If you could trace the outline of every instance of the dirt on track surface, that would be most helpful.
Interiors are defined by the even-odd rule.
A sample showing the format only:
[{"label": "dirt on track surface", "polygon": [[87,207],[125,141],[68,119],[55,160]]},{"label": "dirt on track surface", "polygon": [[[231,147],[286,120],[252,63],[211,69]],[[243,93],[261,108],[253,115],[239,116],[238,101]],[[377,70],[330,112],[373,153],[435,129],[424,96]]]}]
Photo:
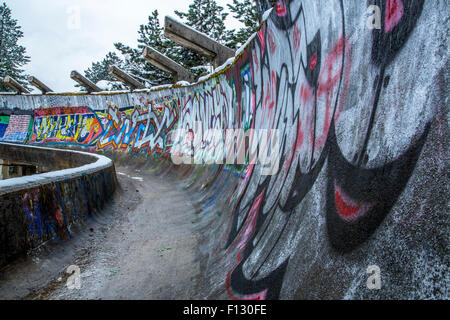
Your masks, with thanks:
[{"label": "dirt on track surface", "polygon": [[[191,299],[196,294],[199,281],[200,268],[198,247],[199,235],[193,231],[193,222],[198,216],[187,192],[168,178],[155,176],[147,172],[120,167],[116,167],[120,188],[111,204],[86,224],[75,234],[73,239],[57,244],[46,244],[27,257],[19,260],[7,266],[0,271],[0,299],[48,299],[52,300],[67,299]],[[68,289],[67,282],[69,275],[65,272],[70,265],[77,265],[81,271],[81,289]]]}]

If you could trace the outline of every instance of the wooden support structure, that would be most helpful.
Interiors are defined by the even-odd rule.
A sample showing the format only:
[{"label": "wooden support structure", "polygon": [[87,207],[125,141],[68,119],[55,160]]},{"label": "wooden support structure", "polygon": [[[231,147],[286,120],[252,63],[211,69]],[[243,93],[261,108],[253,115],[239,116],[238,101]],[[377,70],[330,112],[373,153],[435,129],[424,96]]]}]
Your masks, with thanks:
[{"label": "wooden support structure", "polygon": [[7,75],[4,79],[4,83],[16,91],[20,94],[26,93],[25,94],[31,93],[26,89],[22,85],[12,78],[8,76]]},{"label": "wooden support structure", "polygon": [[144,89],[146,88],[143,84],[133,77],[123,71],[116,66],[110,66],[109,71],[110,75],[116,78],[122,82],[127,86],[131,88],[131,90],[140,89]]},{"label": "wooden support structure", "polygon": [[166,37],[181,45],[198,53],[206,57],[211,60],[215,68],[216,68],[225,63],[229,58],[234,57],[235,51],[221,44],[202,33],[170,17],[166,16],[165,21],[165,28],[164,32]]},{"label": "wooden support structure", "polygon": [[145,47],[143,54],[143,58],[151,64],[156,67],[168,73],[172,74],[174,78],[174,82],[183,81],[193,82],[195,79],[194,75],[179,64],[161,53],[150,47]]},{"label": "wooden support structure", "polygon": [[35,77],[34,76],[30,76],[28,79],[31,85],[35,86],[37,88],[44,94],[51,92],[53,92],[53,90],[51,89],[42,82]]},{"label": "wooden support structure", "polygon": [[85,88],[88,92],[88,93],[97,92],[101,92],[102,90],[91,81],[83,76],[78,72],[74,70],[74,71],[71,72],[71,78]]}]

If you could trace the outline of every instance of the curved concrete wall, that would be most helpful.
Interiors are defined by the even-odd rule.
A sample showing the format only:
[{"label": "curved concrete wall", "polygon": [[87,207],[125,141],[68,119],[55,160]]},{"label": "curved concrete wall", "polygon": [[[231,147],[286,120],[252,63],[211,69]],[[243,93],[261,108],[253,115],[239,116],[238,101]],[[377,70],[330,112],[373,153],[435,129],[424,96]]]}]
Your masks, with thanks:
[{"label": "curved concrete wall", "polygon": [[114,192],[117,184],[114,165],[110,159],[102,156],[79,152],[6,144],[0,143],[0,155],[3,160],[32,164],[53,168],[55,171],[29,176],[4,180],[0,181],[0,267],[17,256],[24,253],[50,239],[60,240],[71,237],[71,229],[74,225],[82,223],[96,211],[101,209],[107,203]]},{"label": "curved concrete wall", "polygon": [[[377,10],[365,3],[345,0],[283,1],[279,3],[247,46],[239,51],[235,59],[196,84],[155,89],[148,92],[84,95],[80,94],[14,95],[0,96],[0,109],[15,109],[18,114],[34,110],[33,128],[28,135],[28,143],[76,145],[98,152],[113,152],[127,158],[143,156],[155,161],[155,171],[177,175],[191,189],[199,207],[199,222],[195,226],[205,234],[202,249],[205,284],[199,291],[199,297],[235,299],[350,298],[449,298],[448,225],[448,31],[445,27],[449,10],[447,1],[401,0],[374,1],[380,10],[380,29],[367,27]],[[212,129],[275,130],[279,138],[279,170],[273,175],[263,175],[262,164],[174,166],[170,158],[183,150],[177,135],[170,135],[177,129],[199,132],[199,126],[204,134],[190,137],[188,153],[194,148],[204,161],[216,157],[216,136],[205,133]],[[370,282],[380,273],[381,289],[373,289]]]}]

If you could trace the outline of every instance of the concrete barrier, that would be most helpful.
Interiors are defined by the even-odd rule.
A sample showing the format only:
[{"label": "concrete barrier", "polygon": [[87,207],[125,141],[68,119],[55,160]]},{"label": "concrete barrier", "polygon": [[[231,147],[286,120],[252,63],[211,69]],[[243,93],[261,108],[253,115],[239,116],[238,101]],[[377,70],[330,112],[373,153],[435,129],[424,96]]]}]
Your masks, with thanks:
[{"label": "concrete barrier", "polygon": [[35,164],[55,170],[50,172],[35,175],[9,179],[0,181],[0,249],[0,267],[20,255],[50,239],[60,240],[71,237],[71,229],[74,224],[81,224],[95,211],[101,209],[110,199],[115,190],[117,183],[113,161],[105,157],[98,155],[72,151],[6,144],[0,143],[0,157],[4,160],[31,164]]},{"label": "concrete barrier", "polygon": [[[447,35],[443,22],[448,20],[448,4],[444,1],[373,1],[379,6],[381,17],[372,16],[366,3],[350,1],[283,1],[277,4],[259,30],[234,58],[211,74],[190,85],[162,86],[143,91],[87,94],[0,95],[0,109],[35,110],[34,122],[28,138],[33,144],[79,145],[92,151],[114,153],[118,159],[148,159],[158,173],[180,177],[195,198],[201,219],[196,226],[204,237],[201,249],[204,283],[197,296],[224,299],[326,299],[449,298],[448,231],[448,64]],[[171,160],[172,156],[182,154],[185,140],[200,160],[209,161],[216,157],[217,133],[228,129],[257,130],[276,130],[279,137],[279,169],[273,175],[262,175],[262,164],[176,165]]]}]

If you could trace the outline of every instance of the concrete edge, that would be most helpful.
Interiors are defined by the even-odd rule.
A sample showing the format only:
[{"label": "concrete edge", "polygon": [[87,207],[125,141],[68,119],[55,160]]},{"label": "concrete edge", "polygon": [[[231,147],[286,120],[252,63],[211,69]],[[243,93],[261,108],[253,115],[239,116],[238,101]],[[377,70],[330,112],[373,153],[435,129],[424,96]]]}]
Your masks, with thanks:
[{"label": "concrete edge", "polygon": [[93,158],[97,158],[97,161],[89,164],[74,168],[59,170],[46,173],[9,179],[0,181],[0,195],[37,187],[38,186],[54,182],[58,182],[79,177],[85,175],[91,174],[113,166],[113,161],[110,159],[104,156],[96,154],[72,150],[64,150],[52,148],[6,143],[0,143],[4,145],[9,145],[17,147],[40,149],[44,150],[61,152],[76,153],[85,155]]}]

